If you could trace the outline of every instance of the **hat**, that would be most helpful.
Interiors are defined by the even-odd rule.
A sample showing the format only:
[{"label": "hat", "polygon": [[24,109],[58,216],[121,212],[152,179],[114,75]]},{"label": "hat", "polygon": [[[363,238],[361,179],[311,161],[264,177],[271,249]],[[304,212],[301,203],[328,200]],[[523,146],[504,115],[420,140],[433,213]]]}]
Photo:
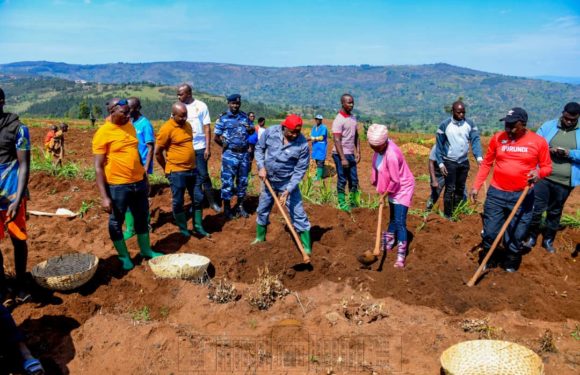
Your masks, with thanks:
[{"label": "hat", "polygon": [[564,108],[564,111],[573,116],[580,114],[580,104],[576,102],[569,102],[571,103],[567,103]]},{"label": "hat", "polygon": [[386,125],[376,124],[372,124],[367,131],[367,140],[371,146],[379,146],[384,144],[388,139],[388,129]]},{"label": "hat", "polygon": [[518,121],[523,121],[521,122],[527,123],[528,119],[528,116],[526,111],[522,108],[519,107],[515,107],[508,111],[508,112],[505,117],[499,120],[500,121],[504,121],[508,123],[514,123]]},{"label": "hat", "polygon": [[227,97],[227,101],[230,102],[240,101],[241,99],[241,95],[239,94],[232,94]]},{"label": "hat", "polygon": [[323,116],[319,114],[318,113],[315,117],[315,119],[322,120],[323,120]]},{"label": "hat", "polygon": [[301,117],[295,114],[291,114],[286,117],[286,119],[280,124],[290,130],[295,130],[298,126],[302,126],[303,122]]}]

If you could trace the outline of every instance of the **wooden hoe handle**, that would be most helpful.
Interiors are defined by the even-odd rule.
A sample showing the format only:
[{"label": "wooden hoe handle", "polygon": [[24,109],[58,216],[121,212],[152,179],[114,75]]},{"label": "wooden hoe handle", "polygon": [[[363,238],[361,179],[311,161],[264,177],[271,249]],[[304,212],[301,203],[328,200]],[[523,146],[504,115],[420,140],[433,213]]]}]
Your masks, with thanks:
[{"label": "wooden hoe handle", "polygon": [[284,208],[281,204],[276,194],[272,188],[267,178],[263,181],[270,192],[280,212],[283,216],[286,222],[301,253],[302,254],[304,263],[310,263],[310,257],[306,253],[304,249],[300,239],[293,226]]},{"label": "wooden hoe handle", "polygon": [[382,215],[383,209],[385,202],[385,197],[389,194],[385,193],[381,195],[379,205],[378,216],[377,225],[376,236],[375,245],[373,253],[377,257],[380,253],[381,229],[382,225]]},{"label": "wooden hoe handle", "polygon": [[530,187],[530,185],[527,185],[521,194],[518,200],[514,206],[510,214],[497,236],[488,252],[475,273],[472,278],[468,281],[467,286],[471,287],[475,284],[488,261],[491,257],[498,244],[502,238],[505,231],[525,198],[526,197]]}]

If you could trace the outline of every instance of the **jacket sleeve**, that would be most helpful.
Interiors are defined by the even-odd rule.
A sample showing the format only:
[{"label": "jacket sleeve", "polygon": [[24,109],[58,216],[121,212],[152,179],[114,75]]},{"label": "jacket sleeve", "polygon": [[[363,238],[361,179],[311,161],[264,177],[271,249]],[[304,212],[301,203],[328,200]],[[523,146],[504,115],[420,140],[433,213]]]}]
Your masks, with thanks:
[{"label": "jacket sleeve", "polygon": [[482,150],[479,131],[477,127],[472,123],[470,123],[471,127],[470,135],[469,136],[473,154],[477,161],[481,161],[483,159]]},{"label": "jacket sleeve", "polygon": [[486,154],[484,159],[480,166],[473,185],[473,189],[480,191],[479,190],[487,178],[490,171],[495,161],[497,148],[497,135],[494,135],[491,140]]},{"label": "jacket sleeve", "polygon": [[443,121],[440,125],[437,131],[436,136],[436,157],[437,165],[441,165],[443,162],[444,153],[445,145],[447,141],[447,137],[445,133],[446,127],[448,123],[447,121]]},{"label": "jacket sleeve", "polygon": [[265,164],[266,141],[270,133],[267,128],[266,130],[258,140],[255,147],[255,153],[254,155],[258,169],[264,168]]},{"label": "jacket sleeve", "polygon": [[544,138],[540,138],[541,141],[539,147],[539,156],[538,154],[539,162],[539,178],[542,179],[548,176],[552,173],[552,161],[550,155],[549,148],[548,144]]},{"label": "jacket sleeve", "polygon": [[309,148],[307,142],[304,142],[300,151],[299,159],[294,169],[294,172],[287,186],[287,191],[291,192],[296,188],[307,172],[310,160],[310,155]]}]

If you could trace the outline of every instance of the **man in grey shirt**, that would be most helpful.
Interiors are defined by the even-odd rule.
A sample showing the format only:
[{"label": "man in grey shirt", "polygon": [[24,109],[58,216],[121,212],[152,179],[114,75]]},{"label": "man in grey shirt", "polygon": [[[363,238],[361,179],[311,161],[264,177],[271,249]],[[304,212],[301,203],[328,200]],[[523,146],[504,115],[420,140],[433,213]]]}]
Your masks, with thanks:
[{"label": "man in grey shirt", "polygon": [[[310,228],[311,227],[303,206],[299,183],[305,175],[309,166],[310,154],[307,139],[301,134],[302,120],[298,115],[291,114],[286,117],[282,124],[271,127],[266,130],[256,146],[255,157],[258,169],[258,176],[262,180],[268,179],[274,191],[280,195],[280,203],[287,206],[293,225],[300,236],[306,254],[311,254]],[[274,203],[273,198],[269,190],[262,186],[257,213],[257,235],[254,244],[265,241],[270,212]]]},{"label": "man in grey shirt", "polygon": [[478,129],[473,122],[465,118],[465,105],[460,101],[455,101],[452,106],[452,116],[441,123],[437,131],[436,138],[436,156],[438,164],[442,174],[445,178],[444,209],[444,214],[447,218],[451,218],[454,211],[458,204],[463,200],[463,196],[468,173],[470,168],[468,157],[469,145],[471,144],[472,151],[479,165],[483,159],[479,133]]}]

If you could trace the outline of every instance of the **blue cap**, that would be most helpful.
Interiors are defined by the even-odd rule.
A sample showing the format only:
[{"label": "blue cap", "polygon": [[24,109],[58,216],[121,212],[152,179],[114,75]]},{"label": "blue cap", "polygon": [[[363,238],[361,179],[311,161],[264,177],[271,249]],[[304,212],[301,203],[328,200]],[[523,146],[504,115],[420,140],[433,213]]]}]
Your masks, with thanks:
[{"label": "blue cap", "polygon": [[241,99],[241,95],[239,94],[232,94],[227,97],[227,101],[230,102],[240,101]]},{"label": "blue cap", "polygon": [[318,113],[315,117],[315,119],[322,120],[323,120],[323,116],[319,114]]}]

